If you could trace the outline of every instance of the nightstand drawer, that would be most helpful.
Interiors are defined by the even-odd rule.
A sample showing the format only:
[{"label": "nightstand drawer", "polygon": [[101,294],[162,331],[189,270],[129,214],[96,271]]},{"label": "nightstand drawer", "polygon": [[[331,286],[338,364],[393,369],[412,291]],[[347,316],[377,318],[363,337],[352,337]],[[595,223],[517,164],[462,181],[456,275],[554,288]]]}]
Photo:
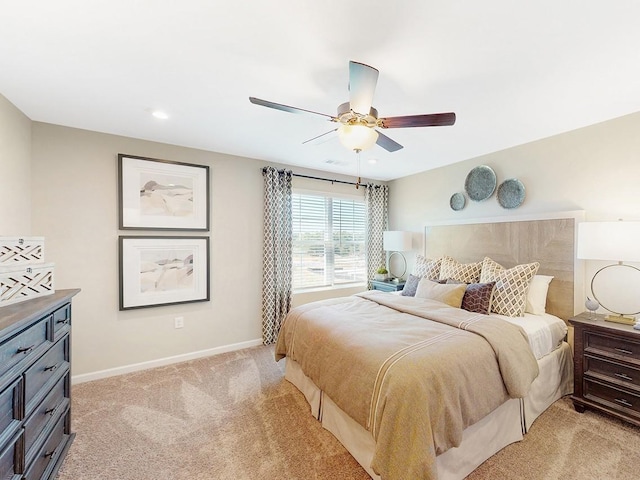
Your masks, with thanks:
[{"label": "nightstand drawer", "polygon": [[640,341],[635,341],[617,336],[598,333],[588,331],[585,334],[585,352],[594,353],[604,352],[612,355],[618,358],[630,361],[636,362],[640,365]]},{"label": "nightstand drawer", "polygon": [[588,379],[584,379],[584,397],[592,401],[617,409],[627,409],[635,415],[640,414],[640,395],[617,389]]},{"label": "nightstand drawer", "polygon": [[600,377],[602,379],[611,381],[617,384],[640,388],[640,370],[611,360],[585,355],[585,359],[584,374],[587,375]]}]

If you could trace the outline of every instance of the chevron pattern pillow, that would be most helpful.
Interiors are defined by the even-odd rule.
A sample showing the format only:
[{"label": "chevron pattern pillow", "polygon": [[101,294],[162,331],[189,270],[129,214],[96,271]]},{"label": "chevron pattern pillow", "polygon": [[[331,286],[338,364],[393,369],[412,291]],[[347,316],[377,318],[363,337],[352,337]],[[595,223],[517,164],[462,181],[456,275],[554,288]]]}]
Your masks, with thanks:
[{"label": "chevron pattern pillow", "polygon": [[539,269],[539,263],[535,262],[527,264],[523,264],[507,269],[490,258],[486,256],[482,263],[482,269],[480,279],[481,283],[495,282],[493,297],[491,303],[491,312],[512,317],[522,317],[526,308],[527,294],[532,279]]},{"label": "chevron pattern pillow", "polygon": [[466,283],[476,283],[479,281],[483,262],[478,262],[465,264],[461,264],[453,258],[445,255],[442,260],[439,277],[442,280],[446,280],[451,279]]},{"label": "chevron pattern pillow", "polygon": [[438,280],[440,272],[440,267],[442,260],[441,258],[434,260],[429,259],[418,253],[416,260],[413,271],[413,275],[420,277],[426,277],[430,279],[434,278]]}]

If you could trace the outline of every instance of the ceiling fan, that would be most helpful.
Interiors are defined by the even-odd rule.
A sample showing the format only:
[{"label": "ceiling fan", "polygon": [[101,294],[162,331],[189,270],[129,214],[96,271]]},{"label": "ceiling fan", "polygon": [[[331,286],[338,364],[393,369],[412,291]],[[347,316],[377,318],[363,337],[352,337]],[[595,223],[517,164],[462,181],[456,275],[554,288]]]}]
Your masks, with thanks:
[{"label": "ceiling fan", "polygon": [[377,109],[372,106],[373,97],[379,74],[377,69],[362,63],[349,61],[349,101],[338,106],[336,116],[316,112],[273,102],[253,97],[248,97],[251,103],[291,113],[319,115],[340,125],[336,128],[302,143],[314,141],[337,132],[340,141],[348,148],[358,152],[376,144],[390,152],[394,152],[404,147],[376,129],[440,126],[449,126],[455,124],[456,116],[454,112],[444,113],[426,114],[379,118]]}]

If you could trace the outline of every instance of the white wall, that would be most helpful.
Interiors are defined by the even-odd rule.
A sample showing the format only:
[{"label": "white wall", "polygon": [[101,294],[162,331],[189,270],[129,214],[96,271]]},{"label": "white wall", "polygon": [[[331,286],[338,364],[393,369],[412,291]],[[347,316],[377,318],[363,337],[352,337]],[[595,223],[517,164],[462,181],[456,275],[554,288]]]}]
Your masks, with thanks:
[{"label": "white wall", "polygon": [[[91,378],[125,371],[131,366],[158,364],[159,359],[181,358],[259,343],[261,338],[261,305],[263,214],[263,181],[261,169],[267,162],[146,141],[34,122],[32,163],[33,179],[33,230],[45,236],[47,261],[55,262],[56,289],[81,288],[82,292],[74,299],[72,344],[74,377]],[[194,233],[211,237],[211,302],[206,302],[123,311],[118,311],[118,235],[171,235],[163,232],[118,230],[117,153],[185,162],[210,166],[211,184],[211,233]],[[324,297],[325,292],[315,292],[294,299],[295,305]],[[175,316],[184,316],[184,329],[174,329]],[[296,173],[323,176],[322,172],[295,168]]]},{"label": "white wall", "polygon": [[[414,253],[410,255],[412,263],[416,253],[422,252],[423,227],[427,222],[533,214],[577,210],[585,210],[586,221],[609,220],[640,220],[640,112],[606,122],[559,135],[390,182],[390,229],[414,231]],[[449,198],[456,192],[463,192],[466,175],[472,168],[484,164],[494,168],[498,178],[498,184],[508,178],[518,178],[525,184],[527,198],[519,209],[505,210],[497,202],[495,195],[484,202],[469,202],[463,210],[456,212],[449,207]],[[604,264],[597,262],[586,262],[587,286],[596,269]]]},{"label": "white wall", "polygon": [[27,236],[31,234],[31,121],[19,110],[4,97],[0,93],[0,236]]}]

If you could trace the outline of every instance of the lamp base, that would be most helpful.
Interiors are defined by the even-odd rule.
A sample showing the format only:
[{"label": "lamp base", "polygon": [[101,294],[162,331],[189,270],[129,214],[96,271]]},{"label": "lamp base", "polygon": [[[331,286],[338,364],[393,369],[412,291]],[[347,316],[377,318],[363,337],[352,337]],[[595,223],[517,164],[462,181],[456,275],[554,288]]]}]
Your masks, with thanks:
[{"label": "lamp base", "polygon": [[605,321],[623,324],[629,325],[633,325],[636,323],[636,319],[633,317],[629,317],[622,315],[608,315],[606,316],[605,317]]}]

